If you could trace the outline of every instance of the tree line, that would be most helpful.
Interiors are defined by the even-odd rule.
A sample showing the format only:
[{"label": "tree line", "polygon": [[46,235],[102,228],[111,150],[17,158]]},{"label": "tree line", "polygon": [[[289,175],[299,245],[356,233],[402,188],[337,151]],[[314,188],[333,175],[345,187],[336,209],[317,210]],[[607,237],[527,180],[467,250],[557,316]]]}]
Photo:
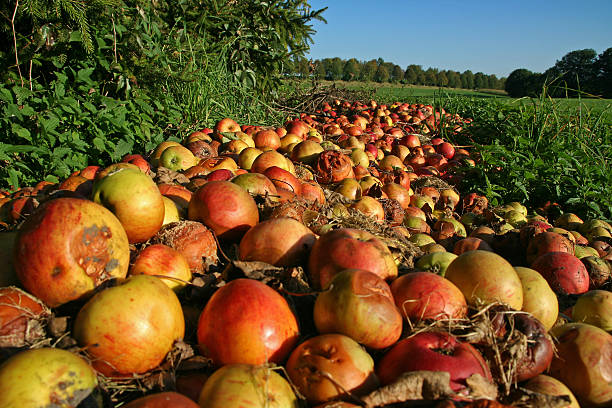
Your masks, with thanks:
[{"label": "tree line", "polygon": [[284,65],[284,75],[302,78],[313,77],[317,79],[354,81],[386,83],[395,83],[471,89],[504,89],[505,78],[498,78],[495,74],[489,75],[479,72],[474,73],[470,70],[459,72],[451,70],[442,70],[432,67],[425,69],[420,65],[413,64],[409,65],[404,69],[398,65],[391,62],[387,62],[380,58],[367,61],[360,61],[355,58],[345,60],[337,57],[313,60],[309,60],[303,57],[294,57]]},{"label": "tree line", "polygon": [[523,68],[514,70],[508,77],[505,83],[505,89],[511,97],[539,96],[545,88],[549,96],[556,97],[575,97],[579,95],[584,97],[594,96],[608,98],[612,98],[612,47],[598,55],[594,49],[584,49],[569,52],[543,73],[536,73]]}]

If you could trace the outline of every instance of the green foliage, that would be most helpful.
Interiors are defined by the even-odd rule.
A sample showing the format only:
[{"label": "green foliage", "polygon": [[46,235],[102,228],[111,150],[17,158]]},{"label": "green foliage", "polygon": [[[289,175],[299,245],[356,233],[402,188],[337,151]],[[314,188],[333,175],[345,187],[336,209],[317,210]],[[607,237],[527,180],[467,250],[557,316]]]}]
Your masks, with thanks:
[{"label": "green foliage", "polygon": [[[454,139],[456,143],[473,145],[480,158],[479,163],[475,168],[467,168],[460,191],[475,191],[485,194],[494,205],[512,201],[526,202],[535,207],[547,201],[558,202],[566,210],[588,217],[612,218],[612,196],[608,193],[612,182],[612,166],[609,160],[612,154],[612,126],[605,119],[605,111],[596,112],[590,111],[581,104],[578,109],[568,110],[557,100],[543,96],[529,105],[514,107],[494,101],[471,101],[463,105],[460,114],[475,118],[467,136]],[[612,109],[608,103],[608,112]]]}]

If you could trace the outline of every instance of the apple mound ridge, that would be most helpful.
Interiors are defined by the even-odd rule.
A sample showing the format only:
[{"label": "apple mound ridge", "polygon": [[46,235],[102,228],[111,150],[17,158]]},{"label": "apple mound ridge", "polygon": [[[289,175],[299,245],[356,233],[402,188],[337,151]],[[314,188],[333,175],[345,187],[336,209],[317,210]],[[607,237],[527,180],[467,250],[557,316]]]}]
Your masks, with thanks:
[{"label": "apple mound ridge", "polygon": [[[272,407],[403,406],[414,403],[435,406],[565,406],[574,397],[583,407],[611,405],[612,388],[606,378],[612,369],[611,300],[612,225],[603,219],[583,219],[550,202],[532,210],[517,202],[493,206],[484,194],[458,189],[467,169],[486,164],[478,154],[447,141],[469,133],[472,120],[426,104],[360,102],[320,99],[309,113],[302,112],[277,126],[248,125],[229,118],[157,145],[149,155],[128,154],[119,163],[86,166],[58,183],[45,181],[0,195],[0,308],[0,378],[63,378],[52,370],[65,363],[90,374],[85,388],[77,390],[49,382],[30,390],[44,406],[56,404],[58,396],[98,399],[97,406],[137,406],[162,400],[206,408],[241,406]],[[27,406],[26,396],[17,396],[0,380],[0,406]],[[43,368],[32,363],[26,350],[42,348],[55,362]]]}]

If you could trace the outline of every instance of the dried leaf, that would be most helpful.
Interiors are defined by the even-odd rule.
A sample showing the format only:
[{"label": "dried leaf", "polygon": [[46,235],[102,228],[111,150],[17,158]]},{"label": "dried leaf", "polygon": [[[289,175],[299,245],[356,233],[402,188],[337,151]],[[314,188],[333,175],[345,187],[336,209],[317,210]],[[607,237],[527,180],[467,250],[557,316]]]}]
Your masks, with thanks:
[{"label": "dried leaf", "polygon": [[571,401],[570,397],[566,395],[557,396],[544,394],[519,387],[509,397],[507,401],[517,408],[563,408],[568,406]]},{"label": "dried leaf", "polygon": [[497,399],[498,392],[497,387],[495,384],[479,374],[473,374],[466,379],[466,383],[468,387],[468,392],[471,397],[475,399],[481,399],[481,398],[494,400]]},{"label": "dried leaf", "polygon": [[430,401],[443,399],[455,394],[450,387],[450,374],[446,372],[420,371],[403,373],[394,383],[382,387],[372,392],[362,399],[366,407],[370,408],[377,407],[414,400],[426,400]]}]

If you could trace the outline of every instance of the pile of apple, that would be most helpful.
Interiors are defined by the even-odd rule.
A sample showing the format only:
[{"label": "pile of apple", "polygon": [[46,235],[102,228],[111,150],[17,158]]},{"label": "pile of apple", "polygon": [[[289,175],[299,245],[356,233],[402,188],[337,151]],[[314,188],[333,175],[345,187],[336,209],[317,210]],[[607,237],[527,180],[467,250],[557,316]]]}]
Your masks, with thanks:
[{"label": "pile of apple", "polygon": [[[527,406],[612,407],[612,295],[611,290],[612,226],[604,220],[583,220],[550,204],[533,214],[519,202],[492,208],[484,196],[454,189],[464,167],[477,165],[468,151],[437,137],[441,128],[459,133],[470,120],[419,104],[348,103],[335,100],[312,115],[303,114],[279,127],[242,125],[229,118],[187,136],[183,142],[164,141],[149,156],[131,155],[106,167],[88,166],[57,184],[43,182],[11,193],[0,192],[0,221],[7,230],[0,235],[0,407],[99,406],[125,402],[125,407],[376,407],[421,400],[440,407]],[[145,393],[115,391],[112,384],[148,381],[163,371],[172,373]],[[411,248],[410,256],[387,243],[391,239]],[[301,278],[300,294],[287,288]],[[348,222],[356,218],[365,220],[360,228]],[[64,318],[65,329],[56,328],[58,318]]]}]

